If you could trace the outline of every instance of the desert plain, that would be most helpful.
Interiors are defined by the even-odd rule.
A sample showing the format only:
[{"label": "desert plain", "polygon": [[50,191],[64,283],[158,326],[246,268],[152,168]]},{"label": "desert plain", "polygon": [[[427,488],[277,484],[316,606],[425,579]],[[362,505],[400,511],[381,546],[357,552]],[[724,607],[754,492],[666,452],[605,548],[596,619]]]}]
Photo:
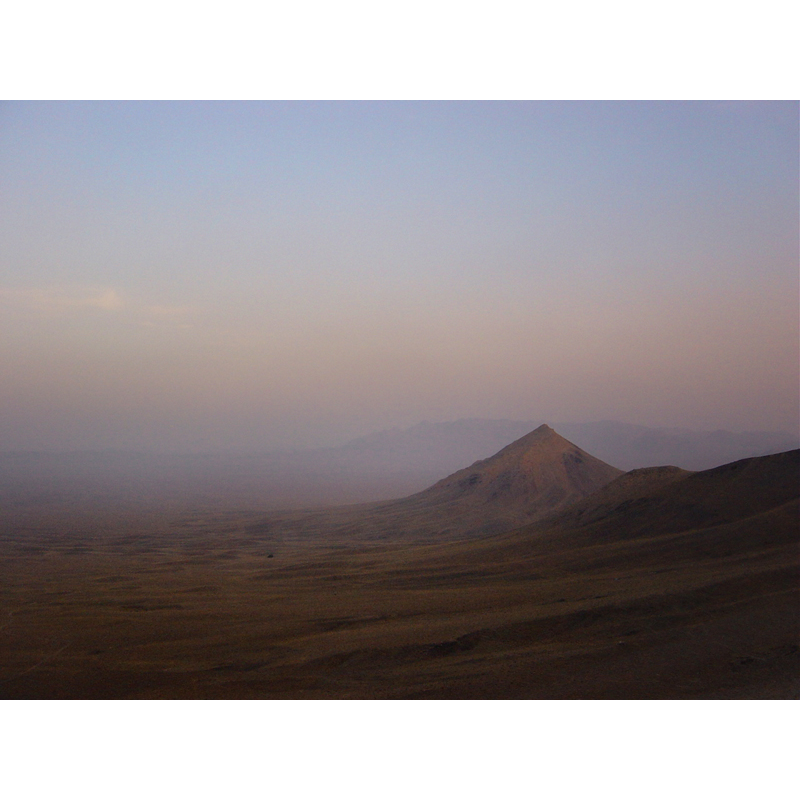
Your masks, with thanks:
[{"label": "desert plain", "polygon": [[0,699],[427,699],[783,699],[800,697],[799,512],[800,450],[748,459],[697,473],[666,466],[624,472],[603,464],[544,426],[496,454],[404,500],[307,510],[231,511],[59,503],[4,506],[0,517]]}]

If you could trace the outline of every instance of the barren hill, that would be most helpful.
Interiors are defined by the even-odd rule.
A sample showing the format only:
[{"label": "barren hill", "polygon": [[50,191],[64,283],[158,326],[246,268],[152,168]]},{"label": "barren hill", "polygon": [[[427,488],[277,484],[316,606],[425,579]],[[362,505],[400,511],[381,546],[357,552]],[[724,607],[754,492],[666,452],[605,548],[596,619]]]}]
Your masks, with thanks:
[{"label": "barren hill", "polygon": [[443,479],[428,489],[404,500],[432,507],[454,503],[476,507],[495,506],[507,512],[513,508],[529,518],[561,508],[590,494],[621,475],[622,471],[593,457],[559,435],[547,425],[541,426],[504,448],[492,457],[482,460]]},{"label": "barren hill", "polygon": [[381,503],[322,510],[311,515],[301,512],[272,517],[260,529],[277,536],[301,533],[313,535],[326,534],[362,539],[422,539],[439,540],[492,534],[509,530],[555,512],[589,495],[624,473],[620,470],[593,457],[559,435],[547,425],[542,425],[488,458],[482,460],[443,479],[427,489],[403,499]]}]

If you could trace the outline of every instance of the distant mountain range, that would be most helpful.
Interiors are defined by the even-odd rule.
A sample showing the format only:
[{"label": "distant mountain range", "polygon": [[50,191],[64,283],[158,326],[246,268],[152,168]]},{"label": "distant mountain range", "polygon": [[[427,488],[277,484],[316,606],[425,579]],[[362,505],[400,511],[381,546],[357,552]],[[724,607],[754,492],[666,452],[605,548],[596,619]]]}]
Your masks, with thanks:
[{"label": "distant mountain range", "polygon": [[[155,454],[118,451],[59,453],[0,453],[0,503],[16,507],[66,503],[139,505],[157,502],[207,508],[269,508],[366,502],[411,495],[478,460],[486,459],[537,428],[541,423],[505,420],[465,419],[446,423],[422,423],[406,429],[392,429],[361,437],[341,446],[293,452],[275,452],[244,454]],[[558,433],[581,450],[619,470],[668,465],[690,470],[704,470],[744,458],[783,452],[800,446],[799,438],[790,434],[769,432],[734,433],[725,431],[707,432],[673,428],[652,428],[615,422],[553,424]]]},{"label": "distant mountain range", "polygon": [[[565,438],[604,461],[622,470],[661,465],[670,465],[692,470],[707,469],[739,459],[781,452],[800,447],[800,437],[782,432],[760,432],[698,431],[680,428],[655,428],[610,421],[583,423],[549,423]],[[477,459],[485,458],[539,426],[540,422],[481,419],[464,419],[453,422],[435,423],[424,422],[409,428],[386,430],[356,439],[340,447],[301,452],[294,455],[298,462],[335,463],[344,468],[361,469],[438,471],[445,474]]]}]

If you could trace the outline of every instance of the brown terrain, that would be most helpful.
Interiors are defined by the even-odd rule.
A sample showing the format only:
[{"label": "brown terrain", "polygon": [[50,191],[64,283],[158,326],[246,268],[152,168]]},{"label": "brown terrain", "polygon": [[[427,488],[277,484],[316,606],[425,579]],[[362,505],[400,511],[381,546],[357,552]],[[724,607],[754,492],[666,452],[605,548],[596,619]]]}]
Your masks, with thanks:
[{"label": "brown terrain", "polygon": [[624,473],[586,454],[544,425],[501,451],[404,500],[304,512],[176,514],[163,509],[137,512],[59,505],[6,507],[0,515],[0,698],[800,698],[800,613],[798,575],[800,450],[739,461],[699,473],[663,466]]}]

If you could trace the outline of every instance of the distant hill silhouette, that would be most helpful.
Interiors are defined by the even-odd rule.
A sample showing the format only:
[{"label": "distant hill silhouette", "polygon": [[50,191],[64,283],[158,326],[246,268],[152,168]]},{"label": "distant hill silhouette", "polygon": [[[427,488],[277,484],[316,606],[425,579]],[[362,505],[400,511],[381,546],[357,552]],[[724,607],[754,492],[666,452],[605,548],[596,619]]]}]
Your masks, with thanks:
[{"label": "distant hill silhouette", "polygon": [[[464,419],[445,423],[421,423],[410,428],[381,431],[340,446],[293,452],[178,454],[138,453],[121,451],[0,453],[0,505],[18,507],[66,504],[139,507],[159,502],[188,508],[269,509],[370,502],[403,497],[422,490],[479,459],[486,459],[531,432],[539,424],[507,420]],[[669,464],[691,470],[703,470],[745,458],[792,450],[800,445],[795,435],[778,433],[755,433],[706,432],[646,427],[615,422],[554,424],[560,435],[594,457],[623,470]]]},{"label": "distant hill silhouette", "polygon": [[[708,469],[743,458],[782,452],[800,447],[800,440],[796,435],[780,432],[760,432],[700,431],[681,428],[655,428],[612,421],[582,423],[552,423],[563,437],[595,456],[624,470],[668,464],[691,470]],[[432,423],[424,422],[409,428],[387,430],[356,439],[340,447],[315,450],[295,454],[298,461],[335,463],[343,469],[407,470],[451,472],[463,464],[487,457],[536,428],[539,422],[481,419],[463,419],[452,422]]]},{"label": "distant hill silhouette", "polygon": [[732,432],[723,430],[701,431],[679,428],[654,428],[617,422],[603,422],[558,424],[558,429],[572,441],[601,458],[625,470],[662,465],[674,465],[687,470],[699,471],[709,469],[738,460],[789,451],[800,447],[800,438],[796,435],[783,432],[754,431],[750,432]]}]

